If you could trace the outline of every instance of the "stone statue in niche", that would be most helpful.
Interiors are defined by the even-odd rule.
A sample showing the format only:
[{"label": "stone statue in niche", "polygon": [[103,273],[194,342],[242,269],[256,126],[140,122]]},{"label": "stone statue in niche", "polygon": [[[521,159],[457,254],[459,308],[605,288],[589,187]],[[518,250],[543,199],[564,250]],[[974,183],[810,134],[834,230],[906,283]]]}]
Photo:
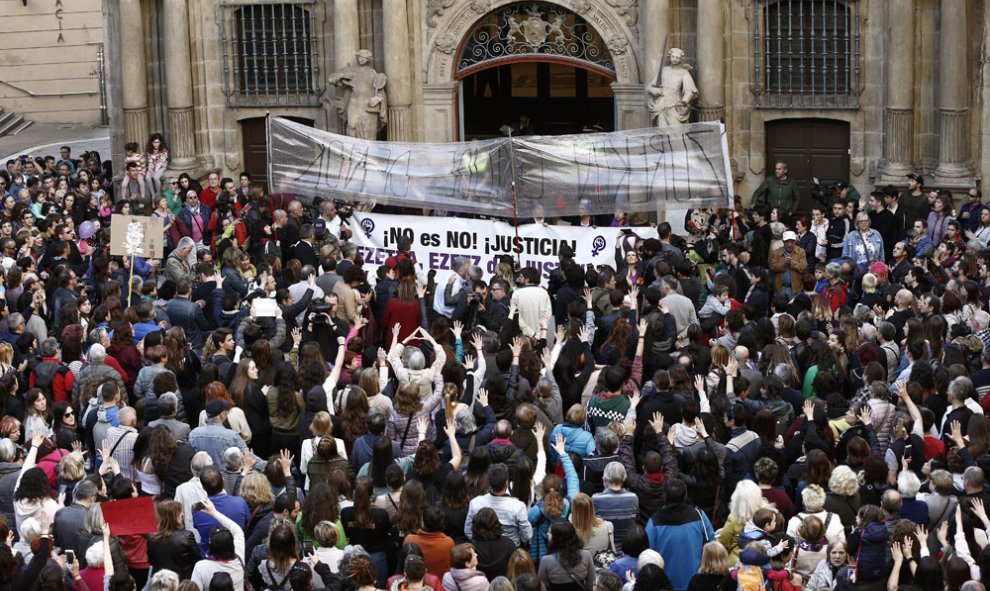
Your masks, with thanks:
[{"label": "stone statue in niche", "polygon": [[387,101],[385,93],[387,78],[385,74],[377,72],[371,67],[372,55],[370,51],[362,49],[356,55],[357,65],[352,65],[329,76],[329,84],[336,87],[343,88],[343,92],[334,97],[332,102],[346,122],[346,131],[348,136],[369,140],[377,140],[378,133],[387,123]]},{"label": "stone statue in niche", "polygon": [[684,124],[688,122],[692,108],[691,103],[698,98],[699,94],[697,87],[690,73],[691,68],[684,60],[684,51],[678,48],[671,48],[668,53],[668,65],[660,68],[654,81],[646,87],[649,95],[649,107],[651,114],[651,123],[655,126],[660,127]]}]

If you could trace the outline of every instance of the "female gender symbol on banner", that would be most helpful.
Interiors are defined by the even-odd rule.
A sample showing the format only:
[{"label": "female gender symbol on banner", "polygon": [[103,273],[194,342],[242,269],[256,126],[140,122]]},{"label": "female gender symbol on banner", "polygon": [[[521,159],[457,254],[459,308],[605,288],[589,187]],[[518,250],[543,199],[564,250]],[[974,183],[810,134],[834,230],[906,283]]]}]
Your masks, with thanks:
[{"label": "female gender symbol on banner", "polygon": [[369,218],[364,218],[361,222],[361,226],[365,232],[367,238],[371,238],[372,233],[375,229],[375,225],[374,221]]},{"label": "female gender symbol on banner", "polygon": [[606,248],[607,244],[606,240],[603,236],[599,235],[594,238],[592,245],[592,256],[596,256],[600,253]]}]

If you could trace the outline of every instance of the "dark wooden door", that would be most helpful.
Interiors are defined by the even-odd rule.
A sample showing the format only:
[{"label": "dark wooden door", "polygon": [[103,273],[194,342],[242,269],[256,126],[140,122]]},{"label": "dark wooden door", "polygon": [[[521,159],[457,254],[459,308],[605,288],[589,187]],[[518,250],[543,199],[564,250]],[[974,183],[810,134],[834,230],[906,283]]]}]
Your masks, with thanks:
[{"label": "dark wooden door", "polygon": [[[246,119],[241,121],[243,165],[243,170],[250,174],[254,183],[261,185],[267,193],[269,189],[267,143],[266,117]],[[302,124],[312,126],[314,120],[295,117],[287,117],[289,119]]]},{"label": "dark wooden door", "polygon": [[839,181],[848,182],[850,162],[849,152],[850,132],[848,122],[823,119],[787,119],[767,122],[765,127],[766,147],[766,170],[772,175],[776,161],[784,161],[788,166],[789,176],[797,181],[800,189],[799,213],[809,213],[812,206],[810,192],[813,177],[817,177],[822,184],[831,184]]}]

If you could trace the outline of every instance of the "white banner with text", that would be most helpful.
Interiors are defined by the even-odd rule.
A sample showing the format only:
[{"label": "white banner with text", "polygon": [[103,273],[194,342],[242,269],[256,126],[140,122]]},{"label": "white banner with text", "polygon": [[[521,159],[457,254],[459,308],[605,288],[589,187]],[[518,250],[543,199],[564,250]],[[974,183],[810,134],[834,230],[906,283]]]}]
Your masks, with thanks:
[{"label": "white banner with text", "polygon": [[[536,224],[519,225],[517,239],[515,226],[500,221],[446,217],[409,216],[355,212],[352,227],[354,236],[350,239],[358,246],[358,254],[370,280],[374,279],[376,271],[391,256],[397,253],[396,245],[401,236],[407,236],[412,242],[411,253],[423,278],[431,270],[436,271],[436,283],[444,285],[458,258],[465,257],[482,270],[486,281],[493,275],[501,256],[508,255],[515,259],[518,253],[522,267],[534,267],[539,269],[544,285],[552,270],[559,266],[558,251],[564,243],[573,249],[575,263],[584,264],[615,266],[615,246],[622,229],[617,227],[588,227]],[[651,227],[637,227],[630,230],[641,239],[657,237],[656,229]]]}]

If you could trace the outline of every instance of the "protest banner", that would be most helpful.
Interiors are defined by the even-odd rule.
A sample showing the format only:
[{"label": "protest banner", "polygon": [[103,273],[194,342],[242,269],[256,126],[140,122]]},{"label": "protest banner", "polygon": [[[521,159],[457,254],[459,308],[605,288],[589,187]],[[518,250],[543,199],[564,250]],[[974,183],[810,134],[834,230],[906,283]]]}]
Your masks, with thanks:
[{"label": "protest banner", "polygon": [[[368,141],[331,133],[273,116],[269,121],[269,159],[273,192],[295,193],[307,201],[315,197],[483,214],[506,218],[522,218],[613,213],[617,208],[629,212],[652,212],[669,207],[732,207],[732,192],[727,143],[723,124],[716,122],[614,132],[558,136],[533,136],[441,144]],[[517,194],[514,202],[512,189],[514,180]]]},{"label": "protest banner", "polygon": [[[520,224],[518,239],[511,224],[494,220],[409,216],[355,212],[352,240],[358,246],[358,253],[369,278],[375,278],[377,269],[392,255],[397,254],[396,245],[400,236],[407,236],[412,242],[411,251],[423,278],[431,270],[436,271],[436,283],[444,285],[459,258],[464,257],[483,271],[486,281],[494,274],[500,256],[509,255],[515,260],[517,253],[522,267],[537,267],[545,283],[551,271],[559,266],[558,252],[561,245],[566,244],[575,250],[575,263],[615,266],[615,244],[621,229],[617,227],[596,228],[534,224]],[[649,226],[632,229],[641,238],[657,238],[657,231]]]},{"label": "protest banner", "polygon": [[164,227],[161,218],[150,216],[138,216],[119,214],[113,214],[111,218],[111,233],[110,254],[114,256],[139,257],[147,259],[161,258],[164,253]]},{"label": "protest banner", "polygon": [[154,533],[158,530],[153,497],[145,496],[100,503],[104,519],[110,526],[111,534],[116,536],[125,535],[146,535],[150,533]]}]

